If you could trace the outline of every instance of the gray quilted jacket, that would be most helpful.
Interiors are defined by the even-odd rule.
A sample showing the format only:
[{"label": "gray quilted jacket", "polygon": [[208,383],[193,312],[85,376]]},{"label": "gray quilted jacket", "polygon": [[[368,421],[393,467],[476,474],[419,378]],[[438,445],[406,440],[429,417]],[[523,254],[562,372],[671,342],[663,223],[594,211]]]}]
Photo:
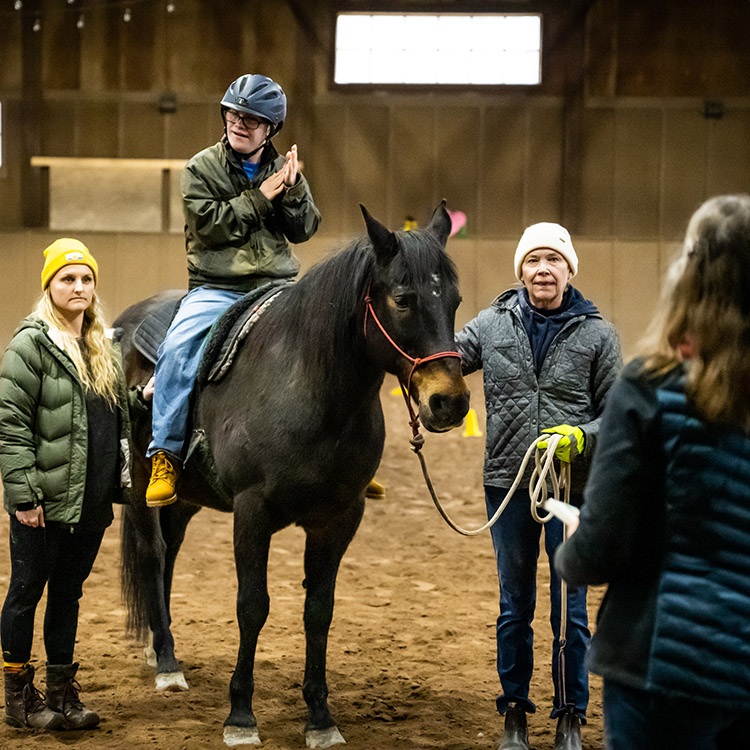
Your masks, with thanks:
[{"label": "gray quilted jacket", "polygon": [[[580,427],[585,434],[584,451],[572,464],[572,492],[582,493],[596,440],[606,396],[621,367],[621,355],[618,336],[613,325],[596,313],[579,315],[566,322],[549,347],[538,378],[535,373],[531,345],[520,315],[517,288],[503,293],[456,335],[456,342],[463,359],[463,368],[465,375],[482,368],[487,412],[484,484],[506,488],[512,485],[527,449],[544,428],[565,424]],[[533,466],[531,461],[520,486],[527,487]]]}]

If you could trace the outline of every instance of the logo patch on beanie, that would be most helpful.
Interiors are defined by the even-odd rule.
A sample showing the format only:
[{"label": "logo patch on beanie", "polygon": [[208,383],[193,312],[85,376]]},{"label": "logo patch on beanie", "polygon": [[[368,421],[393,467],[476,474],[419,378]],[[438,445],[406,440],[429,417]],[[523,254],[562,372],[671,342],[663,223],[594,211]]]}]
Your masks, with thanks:
[{"label": "logo patch on beanie", "polygon": [[72,262],[77,260],[82,262],[84,259],[84,255],[79,251],[72,251],[64,254],[65,260],[68,262]]}]

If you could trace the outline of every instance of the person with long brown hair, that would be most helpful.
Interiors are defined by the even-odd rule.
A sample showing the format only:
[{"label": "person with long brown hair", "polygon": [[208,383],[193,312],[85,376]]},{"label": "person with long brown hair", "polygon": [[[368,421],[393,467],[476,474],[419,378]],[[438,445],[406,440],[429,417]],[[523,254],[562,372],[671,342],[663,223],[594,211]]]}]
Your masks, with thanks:
[{"label": "person with long brown hair", "polygon": [[661,306],[636,358],[628,365],[610,393],[577,530],[554,556],[559,573],[573,585],[608,584],[590,654],[590,669],[604,677],[604,715],[608,749],[629,750],[737,748],[746,744],[750,728],[750,195],[727,195],[710,199],[699,208],[688,226],[684,251],[669,275]]},{"label": "person with long brown hair", "polygon": [[[48,729],[87,729],[100,723],[98,713],[82,704],[76,677],[79,665],[73,659],[82,586],[91,571],[105,530],[113,520],[112,502],[122,501],[129,483],[128,446],[129,422],[128,399],[118,351],[106,329],[96,289],[98,264],[86,246],[74,238],[60,238],[45,249],[45,261],[41,276],[42,296],[33,313],[21,322],[4,354],[0,376],[0,467],[4,488],[4,505],[10,516],[11,577],[0,620],[5,686],[5,721],[15,727]],[[30,664],[36,608],[46,587],[47,600],[43,631],[46,654],[46,698],[34,685],[34,667]]]}]

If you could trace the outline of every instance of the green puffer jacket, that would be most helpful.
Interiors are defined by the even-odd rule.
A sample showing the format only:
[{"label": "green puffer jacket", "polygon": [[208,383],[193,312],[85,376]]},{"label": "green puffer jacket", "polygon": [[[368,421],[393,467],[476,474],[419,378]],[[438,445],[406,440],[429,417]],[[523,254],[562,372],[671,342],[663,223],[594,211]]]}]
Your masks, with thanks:
[{"label": "green puffer jacket", "polygon": [[[85,487],[88,441],[88,425],[84,390],[72,360],[48,336],[48,325],[31,314],[19,326],[4,355],[0,375],[0,468],[4,489],[4,505],[10,515],[23,506],[43,504],[46,520],[75,525],[80,519]],[[129,500],[130,474],[130,420],[126,384],[120,361],[119,345],[113,344],[113,358],[118,374],[118,404],[120,411],[121,486],[124,501]],[[131,400],[136,404],[136,395],[133,390]]]},{"label": "green puffer jacket", "polygon": [[296,183],[270,202],[260,191],[261,183],[284,165],[284,159],[270,143],[264,148],[258,172],[251,181],[243,170],[241,163],[229,146],[225,135],[220,142],[198,153],[187,163],[181,179],[190,290],[205,285],[217,288],[248,292],[273,278],[293,278],[299,270],[299,262],[292,251],[289,243],[301,243],[313,236],[319,225],[320,215],[313,201],[308,183],[300,172]]}]

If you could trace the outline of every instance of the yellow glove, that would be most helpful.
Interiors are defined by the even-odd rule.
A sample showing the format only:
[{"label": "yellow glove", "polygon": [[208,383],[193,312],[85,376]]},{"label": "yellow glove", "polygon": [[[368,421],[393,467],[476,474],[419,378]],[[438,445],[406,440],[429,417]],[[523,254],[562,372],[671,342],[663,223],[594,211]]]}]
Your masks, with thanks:
[{"label": "yellow glove", "polygon": [[[542,430],[542,433],[560,434],[564,436],[558,443],[555,452],[555,457],[561,461],[569,463],[584,450],[584,444],[585,436],[582,429],[564,424]],[[544,450],[548,447],[547,439],[537,443],[537,449]]]}]

